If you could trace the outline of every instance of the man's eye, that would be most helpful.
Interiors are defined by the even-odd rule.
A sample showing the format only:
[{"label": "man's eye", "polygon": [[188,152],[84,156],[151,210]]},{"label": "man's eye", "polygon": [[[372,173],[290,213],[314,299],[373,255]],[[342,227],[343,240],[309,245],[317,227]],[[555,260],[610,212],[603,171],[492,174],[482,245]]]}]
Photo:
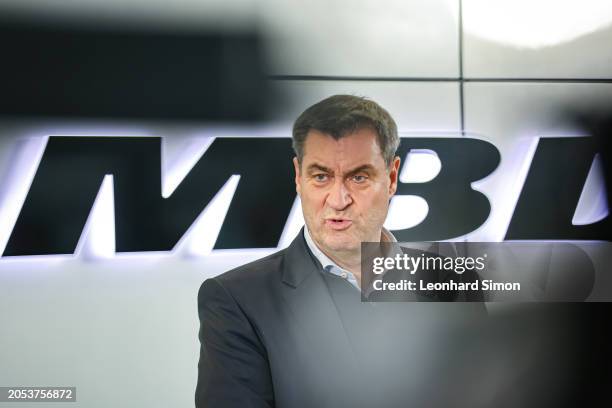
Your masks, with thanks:
[{"label": "man's eye", "polygon": [[354,175],[353,177],[352,175],[352,180],[357,183],[362,183],[366,181],[367,180],[367,176],[361,175]]},{"label": "man's eye", "polygon": [[314,177],[315,181],[319,182],[323,182],[327,180],[328,179],[328,175],[324,174],[315,174]]}]

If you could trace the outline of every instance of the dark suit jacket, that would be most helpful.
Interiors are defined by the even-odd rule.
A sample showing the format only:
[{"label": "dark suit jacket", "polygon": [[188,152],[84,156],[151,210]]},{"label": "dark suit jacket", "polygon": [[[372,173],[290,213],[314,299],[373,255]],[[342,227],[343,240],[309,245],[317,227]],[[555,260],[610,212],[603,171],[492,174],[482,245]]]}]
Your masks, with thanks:
[{"label": "dark suit jacket", "polygon": [[[269,256],[207,280],[201,286],[198,297],[201,349],[196,396],[196,407],[318,407],[389,406],[432,405],[431,394],[444,382],[438,377],[430,381],[437,373],[439,350],[433,341],[442,337],[441,328],[449,328],[464,316],[483,310],[481,305],[475,308],[469,304],[455,304],[417,303],[362,303],[359,292],[344,279],[321,271],[321,266],[308,249],[302,231],[289,247]],[[428,367],[428,376],[422,375],[424,365]]]}]

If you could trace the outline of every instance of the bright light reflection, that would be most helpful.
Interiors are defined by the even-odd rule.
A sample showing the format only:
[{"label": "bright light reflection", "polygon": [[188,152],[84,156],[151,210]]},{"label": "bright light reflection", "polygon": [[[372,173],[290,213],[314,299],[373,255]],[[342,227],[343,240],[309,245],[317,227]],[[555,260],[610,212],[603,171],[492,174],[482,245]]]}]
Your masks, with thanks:
[{"label": "bright light reflection", "polygon": [[[509,226],[521,192],[523,188],[539,142],[540,137],[518,137],[511,151],[502,151],[502,161],[496,170],[497,176],[490,175],[481,180],[471,183],[472,188],[485,194],[491,203],[491,212],[488,219],[477,229],[463,236],[454,238],[448,241],[462,241],[466,240],[476,242],[480,241],[495,242],[503,241]],[[497,177],[501,175],[510,175],[501,184]]]},{"label": "bright light reflection", "polygon": [[463,0],[463,24],[464,30],[474,35],[490,41],[512,46],[533,49],[561,44],[594,32],[612,24],[612,0],[585,0],[581,1],[569,0],[495,0]]},{"label": "bright light reflection", "polygon": [[16,222],[27,195],[44,152],[48,140],[47,136],[37,138],[28,138],[20,141],[21,145],[15,157],[15,162],[11,164],[10,170],[8,176],[2,180],[3,184],[0,194],[0,255],[4,252],[13,228]]},{"label": "bright light reflection", "polygon": [[296,196],[280,239],[279,241],[278,248],[281,249],[287,247],[293,240],[297,235],[300,230],[305,223],[304,221],[302,208],[301,203],[299,196]]},{"label": "bright light reflection", "polygon": [[205,256],[209,254],[213,248],[240,180],[240,175],[232,175],[210,202],[183,236],[183,237],[176,246],[174,251],[183,253],[188,256]]},{"label": "bright light reflection", "polygon": [[405,183],[425,183],[434,179],[439,173],[441,169],[441,163],[438,156],[434,151],[427,149],[411,149],[408,153],[404,161],[399,177],[400,182]]},{"label": "bright light reflection", "polygon": [[112,175],[106,175],[103,180],[97,196],[91,210],[75,252],[79,257],[87,259],[110,258],[115,255],[115,225],[114,202],[114,180]]},{"label": "bright light reflection", "polygon": [[162,194],[163,198],[167,198],[171,196],[174,191],[205,153],[216,138],[211,137],[192,138],[186,143],[179,146],[174,146],[170,138],[162,138],[161,146],[162,150],[161,158],[162,160]]},{"label": "bright light reflection", "polygon": [[606,193],[605,183],[600,154],[596,154],[590,169],[574,214],[572,221],[572,225],[588,225],[599,221],[605,218],[609,215],[609,211]]},{"label": "bright light reflection", "polygon": [[389,230],[399,230],[411,228],[421,223],[427,216],[429,209],[427,202],[422,197],[411,195],[399,195],[392,198],[387,218],[383,226]]}]

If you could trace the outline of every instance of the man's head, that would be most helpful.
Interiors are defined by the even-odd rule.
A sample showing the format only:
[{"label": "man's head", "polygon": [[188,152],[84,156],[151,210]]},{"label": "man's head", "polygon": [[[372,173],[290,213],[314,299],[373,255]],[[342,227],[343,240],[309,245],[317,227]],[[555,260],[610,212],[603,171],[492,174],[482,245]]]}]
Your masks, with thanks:
[{"label": "man's head", "polygon": [[396,124],[387,111],[371,100],[349,95],[334,95],[310,107],[299,116],[293,127],[293,146],[297,156],[294,160],[296,189],[301,199],[305,220],[312,238],[326,254],[354,253],[359,250],[361,241],[380,241],[381,229],[387,214],[390,199],[396,190],[400,160],[395,155],[399,142]]}]

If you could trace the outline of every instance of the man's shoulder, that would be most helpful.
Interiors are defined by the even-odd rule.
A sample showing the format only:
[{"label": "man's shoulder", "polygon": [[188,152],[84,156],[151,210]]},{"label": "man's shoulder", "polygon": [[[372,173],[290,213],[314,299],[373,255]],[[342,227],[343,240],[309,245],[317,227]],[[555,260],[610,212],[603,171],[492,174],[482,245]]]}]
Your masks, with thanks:
[{"label": "man's shoulder", "polygon": [[303,235],[299,234],[289,246],[264,257],[237,267],[204,281],[200,288],[198,298],[208,295],[220,293],[224,296],[230,296],[236,301],[254,301],[261,302],[261,298],[275,298],[286,284],[290,284],[295,281],[296,266],[300,271],[304,271],[303,263],[308,252],[305,246]]},{"label": "man's shoulder", "polygon": [[224,285],[234,285],[236,282],[242,285],[249,283],[261,282],[278,277],[279,279],[286,250],[286,248],[262,258],[258,259],[230,270],[219,275],[215,279],[220,283]]},{"label": "man's shoulder", "polygon": [[276,282],[280,283],[282,279],[283,267],[285,260],[287,249],[285,248],[267,256],[242,265],[220,274],[203,282],[202,286],[211,285],[223,287],[227,291],[231,293],[241,292],[248,288],[251,292],[263,287],[269,287]]},{"label": "man's shoulder", "polygon": [[271,299],[281,286],[283,265],[286,248],[265,257],[237,267],[212,278],[207,279],[201,284],[198,294],[198,302],[201,307],[207,303],[222,303],[230,299],[247,309],[260,309],[262,299]]}]

